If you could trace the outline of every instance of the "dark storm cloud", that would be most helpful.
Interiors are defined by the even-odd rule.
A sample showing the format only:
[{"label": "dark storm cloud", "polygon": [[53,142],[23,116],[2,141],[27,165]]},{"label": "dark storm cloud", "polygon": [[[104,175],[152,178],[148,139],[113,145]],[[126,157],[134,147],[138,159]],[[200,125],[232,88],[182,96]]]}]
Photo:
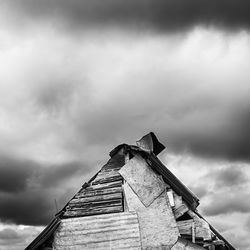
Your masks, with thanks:
[{"label": "dark storm cloud", "polygon": [[55,190],[52,189],[46,190],[46,188],[42,188],[34,190],[28,189],[19,194],[9,193],[0,193],[0,197],[1,201],[0,206],[0,217],[3,222],[9,222],[18,224],[33,225],[44,225],[49,222],[49,221],[53,216],[56,212],[54,206]]},{"label": "dark storm cloud", "polygon": [[[75,162],[71,162],[60,164],[45,165],[36,163],[36,162],[13,157],[1,156],[0,161],[0,212],[0,219],[5,222],[13,222],[18,224],[37,225],[44,225],[52,218],[55,213],[55,209],[54,198],[60,201],[60,207],[69,199],[72,191],[67,184],[73,178],[79,174],[82,176],[88,171],[88,168],[82,164]],[[67,179],[67,183],[63,182]]]},{"label": "dark storm cloud", "polygon": [[[185,151],[190,151],[196,155],[209,158],[218,158],[236,161],[241,161],[248,162],[250,159],[250,110],[246,109],[232,110],[226,116],[227,108],[219,105],[208,109],[194,99],[189,100],[189,103],[181,103],[183,110],[181,114],[177,107],[174,106],[171,100],[164,103],[158,98],[158,106],[170,106],[171,112],[162,112],[162,108],[151,111],[151,107],[144,113],[142,111],[148,104],[140,100],[140,93],[138,93],[138,104],[132,106],[128,101],[126,105],[116,100],[111,100],[117,104],[107,108],[104,106],[94,112],[96,117],[91,117],[86,121],[84,116],[79,115],[75,125],[79,133],[83,133],[84,138],[91,144],[108,144],[116,139],[116,143],[126,142],[130,141],[134,144],[134,141],[150,131],[154,131],[162,142],[167,146],[168,150],[177,153]],[[168,86],[163,88],[155,89],[154,95],[156,96],[160,91],[164,92],[168,92]],[[186,105],[195,106],[194,110],[190,110],[186,109]],[[144,115],[139,116],[134,116],[137,112]],[[176,94],[176,100],[180,100],[178,94]],[[200,96],[205,96],[201,91]],[[176,118],[176,113],[180,114]]]},{"label": "dark storm cloud", "polygon": [[77,162],[72,162],[60,164],[55,164],[49,165],[39,164],[36,162],[29,160],[7,156],[2,155],[0,158],[0,192],[20,192],[26,189],[29,184],[33,185],[33,182],[36,182],[36,186],[38,184],[44,186],[51,186],[56,184],[73,175],[82,168],[83,168],[81,164]]},{"label": "dark storm cloud", "polygon": [[[249,181],[242,169],[237,168],[237,166],[231,166],[231,167],[219,170],[214,176],[215,182],[215,183],[218,188],[223,186],[224,187],[231,187],[241,185]],[[211,175],[210,177],[212,177]]]},{"label": "dark storm cloud", "polygon": [[[220,113],[221,117],[208,117],[199,124],[199,117],[197,117],[197,124],[195,124],[195,119],[193,126],[190,130],[182,130],[181,135],[177,135],[173,140],[173,146],[178,150],[182,148],[183,146],[190,150],[196,154],[209,157],[214,157],[225,158],[231,160],[250,161],[250,132],[249,128],[250,124],[250,110],[243,108],[238,110],[232,110],[231,117],[224,117],[223,113]],[[203,124],[206,120],[207,124]],[[167,133],[166,136],[167,139]]]},{"label": "dark storm cloud", "polygon": [[41,173],[37,174],[37,178],[42,186],[47,187],[54,186],[61,182],[65,181],[68,178],[74,175],[78,172],[82,174],[89,169],[85,166],[84,168],[82,163],[75,162],[71,162],[69,163],[65,163],[58,165],[47,167],[45,168],[47,169],[42,168],[41,167],[40,172]]},{"label": "dark storm cloud", "polygon": [[14,1],[5,1],[2,5],[8,6],[8,11],[12,14],[16,13],[19,21],[26,19],[30,20],[40,19],[55,22],[64,26],[70,27],[71,29],[84,27],[84,25],[91,25],[104,26],[102,25],[126,26],[129,28],[141,27],[152,28],[162,30],[175,30],[188,28],[198,24],[212,25],[216,25],[230,29],[239,28],[248,28],[250,24],[250,19],[248,10],[250,6],[250,2],[243,0],[192,0],[188,1],[182,0],[130,0],[126,1],[118,0],[74,0],[70,1],[64,0],[45,0],[41,1],[37,0],[28,0],[20,1],[16,0]]},{"label": "dark storm cloud", "polygon": [[228,191],[228,193],[217,194],[213,194],[212,200],[203,210],[204,214],[208,216],[214,216],[216,215],[227,214],[235,212],[244,213],[248,213],[250,212],[249,203],[249,194],[247,193],[229,193],[231,191]]},{"label": "dark storm cloud", "polygon": [[33,173],[33,172],[37,166],[35,163],[27,160],[20,159],[16,159],[8,156],[2,156],[4,155],[0,156],[0,191],[5,192],[15,192],[22,191],[26,188],[27,182],[29,178]]}]

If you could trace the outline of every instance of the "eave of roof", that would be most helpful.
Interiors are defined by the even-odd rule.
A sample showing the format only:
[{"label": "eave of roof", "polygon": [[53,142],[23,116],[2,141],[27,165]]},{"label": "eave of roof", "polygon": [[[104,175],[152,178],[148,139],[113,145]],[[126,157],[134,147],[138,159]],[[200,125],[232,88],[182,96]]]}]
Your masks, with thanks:
[{"label": "eave of roof", "polygon": [[221,240],[224,241],[224,242],[228,248],[228,250],[236,250],[221,234],[205,219],[202,215],[197,212],[199,211],[195,211],[195,212],[197,215],[208,223],[212,232]]},{"label": "eave of roof", "polygon": [[184,200],[187,204],[194,211],[199,204],[199,198],[194,194],[177,178],[161,161],[152,153],[148,155],[147,161],[154,170],[163,177],[164,181],[166,181],[177,194],[183,197]]},{"label": "eave of roof", "polygon": [[59,225],[60,223],[60,219],[57,217],[55,217],[41,233],[24,249],[27,250],[34,250],[38,248],[40,246],[49,238]]}]

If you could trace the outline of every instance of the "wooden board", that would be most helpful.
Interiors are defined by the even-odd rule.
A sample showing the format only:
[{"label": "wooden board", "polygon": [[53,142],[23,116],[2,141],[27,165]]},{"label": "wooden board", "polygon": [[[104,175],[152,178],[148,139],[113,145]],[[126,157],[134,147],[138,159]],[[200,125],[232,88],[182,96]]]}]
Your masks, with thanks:
[{"label": "wooden board", "polygon": [[75,218],[67,219],[63,219],[58,229],[55,234],[54,241],[53,249],[59,250],[66,249],[77,249],[89,250],[93,249],[98,250],[125,249],[130,249],[137,250],[141,249],[140,235],[139,230],[138,218],[136,213],[132,213],[126,212],[127,213],[109,214],[87,217]]},{"label": "wooden board", "polygon": [[178,238],[177,242],[175,244],[171,249],[172,250],[202,250],[206,249],[202,247],[182,238]]},{"label": "wooden board", "polygon": [[174,214],[176,219],[180,217],[189,210],[187,206],[184,204],[180,204],[182,205],[176,206],[173,208],[173,212]]},{"label": "wooden board", "polygon": [[119,170],[119,172],[130,186],[135,193],[139,198],[142,203],[147,207],[165,190],[165,184],[161,178],[149,167],[145,160],[140,156],[136,155],[126,164]]},{"label": "wooden board", "polygon": [[122,193],[122,187],[120,186],[116,187],[114,187],[102,189],[86,189],[83,191],[75,195],[75,198],[92,197],[91,196],[101,195],[117,193]]},{"label": "wooden board", "polygon": [[199,238],[203,238],[203,240],[211,240],[211,232],[208,223],[203,220],[199,218],[197,220],[197,218],[195,219],[180,221],[177,222],[178,229],[179,227],[180,234],[187,235],[193,235],[192,230],[192,225],[194,222],[194,233],[195,237]]},{"label": "wooden board", "polygon": [[[117,163],[119,166],[120,162],[120,157],[118,163],[116,159],[110,159],[107,165],[104,166],[92,180],[79,191],[70,201],[67,205],[63,214],[63,218],[73,217],[88,216],[101,214],[122,212],[124,211],[123,200],[123,192],[122,188],[123,178],[116,169]],[[109,168],[105,167],[109,166]],[[123,161],[124,163],[124,156]]]},{"label": "wooden board", "polygon": [[117,192],[115,193],[108,193],[101,195],[90,196],[84,197],[75,198],[70,201],[69,205],[79,203],[85,203],[97,201],[113,200],[116,199],[122,199],[122,192]]}]

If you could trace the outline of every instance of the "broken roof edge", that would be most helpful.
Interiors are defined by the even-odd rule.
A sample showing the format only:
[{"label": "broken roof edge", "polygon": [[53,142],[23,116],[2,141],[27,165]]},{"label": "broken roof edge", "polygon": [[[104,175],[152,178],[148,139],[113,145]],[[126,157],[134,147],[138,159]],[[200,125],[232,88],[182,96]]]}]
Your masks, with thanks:
[{"label": "broken roof edge", "polygon": [[221,234],[205,219],[205,218],[197,211],[195,211],[195,215],[196,214],[202,219],[208,223],[211,230],[220,240],[224,241],[224,242],[227,246],[229,250],[236,250]]},{"label": "broken roof edge", "polygon": [[76,195],[80,190],[86,188],[89,184],[98,174],[101,170],[99,170],[93,177],[89,179],[89,181],[84,183],[78,192],[72,197],[69,200],[64,207],[55,214],[53,219],[51,221],[42,231],[25,249],[26,250],[34,250],[41,246],[54,232],[56,230],[60,223],[62,214],[65,212],[65,209],[69,203]]},{"label": "broken roof edge", "polygon": [[[136,150],[137,152],[141,153],[153,170],[157,172],[158,174],[162,176],[165,182],[170,185],[170,186],[178,195],[182,196],[184,200],[191,209],[195,211],[199,204],[199,198],[189,189],[166,167],[153,152],[147,153],[149,152],[138,150],[140,151]],[[134,146],[133,149],[131,150],[134,150]]]},{"label": "broken roof edge", "polygon": [[151,167],[156,172],[163,177],[164,181],[168,183],[171,187],[178,195],[182,196],[184,200],[187,204],[189,208],[195,211],[199,204],[199,198],[190,190],[171,172],[158,158],[152,151],[145,150],[138,146],[125,144],[120,144],[110,152],[110,156],[112,157],[119,151],[123,148],[126,152],[135,153],[133,154],[139,153],[147,162]]},{"label": "broken roof edge", "polygon": [[119,151],[123,148],[127,149],[130,148],[141,149],[141,151],[144,151],[149,153],[151,152],[155,154],[153,155],[157,155],[161,152],[166,148],[158,139],[156,135],[152,132],[150,132],[141,138],[140,140],[136,141],[136,145],[138,146],[133,145],[129,145],[124,143],[117,146],[109,153],[110,157],[112,157]]},{"label": "broken roof edge", "polygon": [[136,141],[136,145],[145,151],[152,152],[156,155],[157,155],[165,149],[166,147],[161,143],[153,132],[150,132],[141,138],[140,140]]},{"label": "broken roof edge", "polygon": [[59,225],[61,220],[60,220],[59,216],[58,216],[54,218],[34,240],[24,249],[27,250],[34,250],[41,246],[54,232]]}]

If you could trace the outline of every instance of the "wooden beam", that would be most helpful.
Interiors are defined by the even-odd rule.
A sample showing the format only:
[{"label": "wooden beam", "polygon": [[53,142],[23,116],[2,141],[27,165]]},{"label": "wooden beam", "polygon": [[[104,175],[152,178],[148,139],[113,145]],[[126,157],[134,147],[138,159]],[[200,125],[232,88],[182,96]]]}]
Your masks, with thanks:
[{"label": "wooden beam", "polygon": [[181,206],[176,207],[176,205],[173,209],[173,212],[175,216],[176,220],[177,219],[180,217],[189,210],[187,206],[184,204],[179,205]]},{"label": "wooden beam", "polygon": [[121,205],[117,205],[119,206],[104,207],[100,207],[88,209],[84,209],[70,210],[65,211],[64,216],[65,217],[72,217],[85,216],[94,215],[103,214],[112,213],[123,212],[123,206]]},{"label": "wooden beam", "polygon": [[99,195],[103,195],[117,193],[122,192],[122,187],[113,187],[115,188],[110,187],[112,188],[98,189],[90,190],[90,189],[82,191],[82,192],[76,194],[75,198],[82,198],[94,196]]},{"label": "wooden beam", "polygon": [[70,201],[69,205],[71,205],[79,203],[85,203],[97,201],[105,201],[109,200],[122,199],[122,192],[117,192],[115,193],[110,193],[102,195],[98,195],[85,197],[78,198],[80,197],[75,198]]}]

